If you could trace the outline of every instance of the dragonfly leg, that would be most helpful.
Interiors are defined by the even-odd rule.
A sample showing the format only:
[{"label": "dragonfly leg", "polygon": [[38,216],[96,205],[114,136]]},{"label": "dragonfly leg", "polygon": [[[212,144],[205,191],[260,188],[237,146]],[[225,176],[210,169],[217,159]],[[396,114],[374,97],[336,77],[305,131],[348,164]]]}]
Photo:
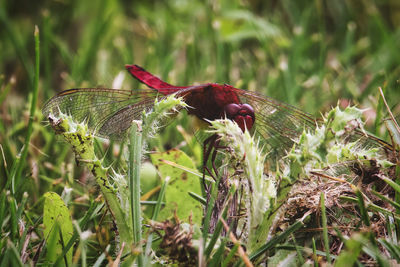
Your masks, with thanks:
[{"label": "dragonfly leg", "polygon": [[206,184],[206,180],[205,178],[206,172],[216,180],[210,169],[207,167],[207,163],[214,148],[215,142],[216,141],[218,136],[217,135],[213,135],[209,137],[203,142],[203,185],[207,193],[208,193],[209,186]]},{"label": "dragonfly leg", "polygon": [[[221,149],[227,149],[230,147],[226,146],[221,146],[220,144],[220,140],[217,135],[212,135],[204,141],[203,146],[203,184],[205,187],[205,174],[206,172],[216,181],[219,175],[219,172],[217,167],[215,164],[218,150]],[[207,167],[207,163],[210,159],[211,160],[212,170],[211,169]]]},{"label": "dragonfly leg", "polygon": [[212,167],[216,177],[220,176],[219,175],[218,170],[215,164],[217,153],[219,148],[224,148],[219,146],[220,140],[218,139],[216,139],[212,145],[213,151],[211,158],[211,161]]}]

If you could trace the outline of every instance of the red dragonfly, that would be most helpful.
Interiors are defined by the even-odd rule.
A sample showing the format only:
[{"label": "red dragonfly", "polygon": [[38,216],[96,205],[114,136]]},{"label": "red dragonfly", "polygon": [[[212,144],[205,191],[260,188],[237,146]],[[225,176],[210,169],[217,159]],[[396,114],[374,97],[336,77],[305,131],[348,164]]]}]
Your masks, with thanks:
[{"label": "red dragonfly", "polygon": [[[80,121],[85,120],[97,136],[109,138],[122,138],[134,119],[140,119],[143,110],[151,110],[156,97],[174,94],[181,96],[190,107],[188,113],[197,117],[202,120],[214,120],[226,117],[236,122],[243,131],[247,129],[259,135],[270,155],[281,156],[284,152],[292,147],[294,141],[300,136],[304,129],[312,130],[320,123],[310,115],[292,106],[259,94],[235,88],[227,84],[210,83],[193,86],[175,86],[165,82],[137,65],[126,65],[125,67],[132,76],[154,90],[122,90],[102,88],[85,88],[65,90],[52,98],[46,103],[43,109],[43,114],[47,117],[50,113],[57,116],[61,112],[72,115],[75,120]],[[369,136],[364,138],[366,143],[382,146],[386,143],[376,138]],[[357,138],[363,137],[363,133],[358,132]]]}]

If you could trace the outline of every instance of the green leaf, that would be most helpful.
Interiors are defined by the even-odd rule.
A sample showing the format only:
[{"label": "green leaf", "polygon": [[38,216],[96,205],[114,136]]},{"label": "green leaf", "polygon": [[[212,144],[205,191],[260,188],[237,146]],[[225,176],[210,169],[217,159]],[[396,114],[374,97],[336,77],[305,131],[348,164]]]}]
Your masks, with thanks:
[{"label": "green leaf", "polygon": [[155,168],[150,162],[145,162],[141,164],[140,176],[140,180],[142,193],[146,193],[152,190],[160,184],[156,169]]},{"label": "green leaf", "polygon": [[297,257],[296,252],[291,251],[282,249],[279,249],[276,254],[268,259],[268,266],[274,266],[272,267],[283,266],[294,267],[299,265]]},{"label": "green leaf", "polygon": [[[43,221],[45,229],[44,230],[44,234],[46,239],[47,249],[46,258],[49,262],[54,263],[58,255],[62,253],[63,247],[68,243],[71,238],[73,234],[73,228],[71,219],[69,211],[65,204],[59,195],[53,192],[47,192],[44,196],[45,200],[44,204],[44,208]],[[61,261],[59,266],[71,266],[72,262],[72,250],[67,252],[64,258],[64,261]]]},{"label": "green leaf", "polygon": [[355,263],[361,251],[363,246],[367,241],[364,236],[358,233],[356,233],[350,239],[345,242],[346,247],[345,248],[340,254],[338,258],[335,263],[335,266],[353,266]]},{"label": "green leaf", "polygon": [[159,153],[155,153],[149,156],[158,170],[162,179],[171,178],[165,192],[165,202],[166,204],[164,208],[160,213],[159,220],[164,220],[172,216],[176,210],[179,219],[186,220],[191,214],[193,223],[196,223],[200,225],[202,218],[202,204],[190,197],[189,192],[193,192],[201,196],[201,188],[199,178],[192,174],[167,164],[162,161],[163,160],[171,161],[183,166],[194,169],[195,166],[191,158],[183,152],[179,150],[170,150],[170,151]]},{"label": "green leaf", "polygon": [[355,107],[350,107],[344,108],[346,109],[342,111],[338,106],[330,111],[327,117],[328,122],[329,120],[329,125],[332,130],[336,133],[342,132],[345,130],[345,126],[351,121],[356,120],[360,120],[362,115],[362,110]]}]

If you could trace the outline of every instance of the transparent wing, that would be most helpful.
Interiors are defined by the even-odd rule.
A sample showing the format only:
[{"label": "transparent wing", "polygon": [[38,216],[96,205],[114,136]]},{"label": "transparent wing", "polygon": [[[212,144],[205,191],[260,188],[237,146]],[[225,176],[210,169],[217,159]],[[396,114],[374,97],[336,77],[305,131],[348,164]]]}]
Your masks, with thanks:
[{"label": "transparent wing", "polygon": [[282,156],[292,147],[295,140],[297,140],[302,133],[304,129],[314,130],[318,122],[310,115],[290,105],[280,102],[268,97],[252,92],[236,89],[236,91],[242,102],[250,104],[255,109],[255,132],[260,136],[266,151],[273,159]]},{"label": "transparent wing", "polygon": [[61,112],[72,116],[78,122],[85,121],[96,136],[118,139],[123,137],[134,119],[140,119],[143,110],[147,111],[152,108],[156,97],[165,97],[154,90],[145,90],[137,91],[100,88],[81,88],[79,89],[70,89],[62,92],[50,99],[43,108],[42,112],[46,117],[52,114],[56,116]]},{"label": "transparent wing", "polygon": [[[305,129],[312,131],[321,123],[321,120],[316,119],[311,115],[299,109],[288,104],[283,103],[268,97],[252,92],[236,89],[236,91],[242,102],[250,104],[255,109],[255,132],[260,136],[263,143],[272,160],[285,155],[287,151],[291,149],[294,143],[299,137]],[[358,141],[363,148],[379,147],[390,151],[393,147],[382,140],[364,132],[359,129],[355,129],[344,138],[344,141]]]}]

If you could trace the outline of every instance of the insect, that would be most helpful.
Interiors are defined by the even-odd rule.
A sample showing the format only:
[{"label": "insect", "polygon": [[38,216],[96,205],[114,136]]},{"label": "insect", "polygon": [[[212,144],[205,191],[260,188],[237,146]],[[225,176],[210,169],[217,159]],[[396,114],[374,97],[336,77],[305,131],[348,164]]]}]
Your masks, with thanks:
[{"label": "insect", "polygon": [[[235,121],[243,131],[247,129],[256,133],[263,142],[264,147],[271,157],[279,157],[292,147],[295,140],[300,136],[304,129],[313,130],[320,123],[315,118],[295,107],[256,93],[235,88],[227,84],[210,83],[193,86],[175,86],[167,83],[137,65],[125,65],[127,71],[135,78],[152,89],[141,90],[122,90],[103,88],[87,88],[71,89],[63,91],[49,100],[44,106],[43,113],[46,117],[50,114],[57,115],[60,111],[71,115],[77,121],[85,120],[89,128],[93,130],[95,135],[108,138],[119,138],[123,137],[135,119],[140,119],[143,110],[151,110],[155,97],[166,96],[172,94],[183,97],[186,103],[190,106],[188,113],[195,116],[204,121],[225,118]],[[351,138],[362,138],[364,143],[369,143],[375,146],[390,146],[381,140],[372,136],[366,136],[363,132],[355,130]],[[216,138],[206,141],[215,147]]]}]

